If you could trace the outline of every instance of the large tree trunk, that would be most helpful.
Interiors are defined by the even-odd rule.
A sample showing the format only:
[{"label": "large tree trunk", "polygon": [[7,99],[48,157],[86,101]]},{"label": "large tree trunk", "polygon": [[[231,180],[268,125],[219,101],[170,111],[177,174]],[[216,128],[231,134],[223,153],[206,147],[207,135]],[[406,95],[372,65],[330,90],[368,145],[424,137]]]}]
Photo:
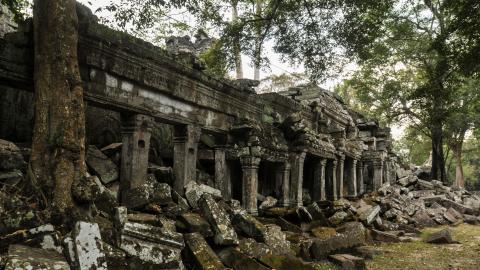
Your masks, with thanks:
[{"label": "large tree trunk", "polygon": [[[236,73],[236,79],[242,79],[243,77],[243,65],[241,55],[241,48],[240,41],[239,37],[235,37],[233,47],[234,53]],[[238,2],[237,0],[233,0],[232,3],[232,22],[235,23],[238,19]]]},{"label": "large tree trunk", "polygon": [[[257,22],[256,29],[256,36],[254,52],[254,60],[253,58],[254,66],[254,80],[260,80],[260,75],[262,47],[263,46],[261,29],[260,20]],[[262,15],[262,0],[256,0],[256,4],[255,11],[257,18],[258,19],[260,19]]]},{"label": "large tree trunk", "polygon": [[445,169],[445,164],[443,146],[443,130],[441,121],[436,123],[432,124],[431,132],[432,140],[432,166],[431,171],[432,179],[441,180],[444,184],[447,181]]},{"label": "large tree trunk", "polygon": [[71,193],[72,183],[84,176],[86,171],[85,158],[85,125],[83,93],[77,57],[78,23],[76,12],[76,2],[72,0],[34,0],[34,47],[35,53],[34,70],[35,104],[35,120],[30,165],[32,182],[40,186],[48,201],[48,207],[52,207],[61,215],[65,215],[74,205]]},{"label": "large tree trunk", "polygon": [[456,166],[456,173],[455,186],[463,188],[465,188],[465,183],[463,167],[462,162],[462,148],[461,146],[457,146],[455,149],[451,149],[453,150],[453,154],[455,158]]}]

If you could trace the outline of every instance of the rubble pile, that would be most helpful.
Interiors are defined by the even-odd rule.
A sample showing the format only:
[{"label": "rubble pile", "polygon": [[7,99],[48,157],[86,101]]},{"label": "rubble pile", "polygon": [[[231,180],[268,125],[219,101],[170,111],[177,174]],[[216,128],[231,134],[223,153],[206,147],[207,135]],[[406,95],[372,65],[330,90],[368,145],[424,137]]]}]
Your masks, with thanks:
[{"label": "rubble pile", "polygon": [[[113,147],[106,147],[103,151],[89,146],[87,161],[93,182],[99,187],[89,218],[77,222],[71,229],[64,226],[54,226],[48,215],[25,197],[6,188],[22,183],[26,163],[16,145],[0,140],[1,176],[17,170],[21,180],[12,182],[9,177],[1,177],[0,202],[0,269],[254,269],[316,269],[319,263],[334,263],[345,269],[365,269],[365,259],[370,259],[375,250],[369,250],[368,244],[374,241],[389,242],[409,241],[418,235],[418,229],[422,227],[449,224],[454,225],[463,221],[474,224],[480,223],[480,198],[464,190],[448,187],[437,181],[421,181],[411,171],[398,170],[396,183],[383,185],[378,191],[366,194],[360,199],[328,201],[317,201],[305,206],[291,208],[281,207],[276,198],[259,196],[262,200],[258,216],[251,215],[235,200],[225,200],[220,191],[207,185],[193,181],[185,184],[183,196],[176,191],[163,179],[171,179],[163,173],[158,177],[153,173],[148,175],[144,184],[119,194],[117,162],[111,161]],[[448,231],[443,231],[427,240],[432,243],[455,243]],[[163,172],[172,172],[166,167]]]}]

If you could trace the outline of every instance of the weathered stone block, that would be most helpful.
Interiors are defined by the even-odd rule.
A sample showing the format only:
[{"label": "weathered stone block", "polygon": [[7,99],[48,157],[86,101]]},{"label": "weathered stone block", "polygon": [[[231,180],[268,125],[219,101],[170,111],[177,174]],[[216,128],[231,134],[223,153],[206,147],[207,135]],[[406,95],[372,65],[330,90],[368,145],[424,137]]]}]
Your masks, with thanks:
[{"label": "weathered stone block", "polygon": [[392,233],[379,231],[374,229],[371,230],[371,235],[373,239],[373,240],[381,242],[396,243],[400,242],[400,240],[398,236]]},{"label": "weathered stone block", "polygon": [[311,253],[314,259],[320,260],[326,258],[330,254],[338,250],[359,246],[364,244],[366,240],[366,229],[361,223],[357,222],[350,222],[337,229],[337,234],[328,238],[322,239],[316,239],[310,248]]},{"label": "weathered stone block", "polygon": [[25,166],[24,160],[20,150],[14,143],[4,140],[0,139],[0,171],[11,171],[15,170],[20,169]]},{"label": "weathered stone block", "polygon": [[72,234],[74,245],[75,258],[78,266],[78,269],[83,270],[97,269],[98,270],[108,270],[105,254],[103,253],[103,249],[100,232],[98,224],[79,221],[76,224]]},{"label": "weathered stone block", "polygon": [[227,269],[222,263],[215,253],[208,244],[202,236],[198,233],[190,233],[184,235],[185,242],[186,246],[185,252],[187,257],[192,265],[191,269],[208,270],[217,270]]},{"label": "weathered stone block", "polygon": [[41,249],[35,248],[19,245],[10,245],[8,252],[8,258],[5,266],[5,270],[31,270],[35,269],[50,270],[69,270],[70,267],[65,258],[55,251]]},{"label": "weathered stone block", "polygon": [[249,214],[244,210],[238,210],[233,213],[232,223],[238,228],[245,234],[249,237],[253,238],[260,242],[264,242],[265,240],[266,227],[259,221],[256,218]]},{"label": "weathered stone block", "polygon": [[277,199],[274,198],[270,196],[267,196],[264,201],[260,204],[259,209],[259,210],[263,210],[274,207],[277,205]]},{"label": "weathered stone block", "polygon": [[365,259],[348,254],[336,254],[334,255],[330,255],[329,258],[331,261],[338,265],[343,269],[348,270],[362,270],[366,269]]},{"label": "weathered stone block", "polygon": [[232,248],[227,248],[222,250],[218,255],[223,263],[224,264],[229,267],[236,270],[266,270],[271,269],[258,262],[254,259],[248,256],[236,249]]},{"label": "weathered stone block", "polygon": [[180,216],[178,221],[182,223],[182,227],[185,226],[185,228],[181,228],[189,232],[194,233],[199,233],[204,237],[210,237],[214,235],[212,230],[209,224],[203,217],[196,213],[185,213]]},{"label": "weathered stone block", "polygon": [[191,181],[185,185],[185,197],[190,205],[194,210],[198,210],[198,201],[202,196],[204,194],[209,194],[215,198],[222,198],[221,191],[219,190],[203,184],[199,185],[195,182]]},{"label": "weathered stone block", "polygon": [[451,200],[446,199],[442,199],[440,202],[440,204],[447,208],[452,208],[459,212],[463,214],[474,214],[474,210],[473,209]]},{"label": "weathered stone block", "polygon": [[203,194],[198,202],[200,211],[212,227],[215,234],[214,238],[214,242],[218,245],[234,245],[238,244],[238,240],[237,235],[235,231],[232,226],[230,219],[226,211],[217,204],[210,194]]},{"label": "weathered stone block", "polygon": [[119,247],[127,253],[128,255],[136,258],[143,262],[153,264],[157,267],[178,267],[181,260],[181,251],[184,247],[183,235],[164,228],[143,224],[130,222],[126,222],[123,227],[119,232],[120,236],[120,243]]},{"label": "weathered stone block", "polygon": [[359,216],[359,219],[368,225],[372,223],[377,217],[380,212],[381,209],[379,205],[373,206],[367,205],[358,209],[357,212]]},{"label": "weathered stone block", "polygon": [[263,237],[265,241],[265,245],[266,243],[272,250],[278,254],[287,254],[292,252],[290,248],[290,243],[286,238],[286,236],[284,232],[282,232],[280,227],[276,225],[270,224],[266,224],[268,225],[265,225],[266,230]]},{"label": "weathered stone block", "polygon": [[99,177],[103,184],[107,184],[114,181],[118,179],[119,175],[117,166],[113,163],[114,162],[99,150],[99,149],[92,145],[90,145],[87,150],[86,157],[86,161],[88,166],[93,170],[94,174]]},{"label": "weathered stone block", "polygon": [[425,241],[425,242],[429,243],[440,244],[448,244],[455,243],[457,242],[452,239],[451,233],[449,229],[444,229],[438,232],[434,233],[433,233],[426,238]]}]

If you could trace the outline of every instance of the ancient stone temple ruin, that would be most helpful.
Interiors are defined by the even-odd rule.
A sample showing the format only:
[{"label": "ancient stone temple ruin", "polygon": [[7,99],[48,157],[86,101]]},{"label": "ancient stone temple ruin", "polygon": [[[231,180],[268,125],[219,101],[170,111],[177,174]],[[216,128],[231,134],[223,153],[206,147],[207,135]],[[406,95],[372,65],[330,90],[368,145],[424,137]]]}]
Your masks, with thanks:
[{"label": "ancient stone temple ruin", "polygon": [[[109,182],[119,178],[122,204],[128,204],[130,190],[143,185],[147,178],[147,173],[159,168],[172,167],[174,175],[171,185],[179,194],[183,194],[185,185],[192,180],[202,182],[220,190],[223,197],[237,199],[248,212],[257,214],[257,196],[274,196],[285,206],[300,206],[318,200],[352,198],[381,187],[383,183],[395,181],[396,157],[391,151],[390,131],[346,107],[338,96],[311,83],[278,93],[256,94],[249,80],[232,81],[215,79],[202,73],[202,65],[188,49],[178,49],[179,40],[169,40],[169,52],[120,32],[115,31],[97,23],[95,17],[83,10],[80,15],[79,57],[87,107],[87,132],[90,157],[99,149],[121,143],[120,172],[111,175]],[[29,143],[32,135],[33,117],[33,52],[31,23],[27,22],[19,27],[18,32],[6,34],[0,47],[0,137],[18,143]]]}]

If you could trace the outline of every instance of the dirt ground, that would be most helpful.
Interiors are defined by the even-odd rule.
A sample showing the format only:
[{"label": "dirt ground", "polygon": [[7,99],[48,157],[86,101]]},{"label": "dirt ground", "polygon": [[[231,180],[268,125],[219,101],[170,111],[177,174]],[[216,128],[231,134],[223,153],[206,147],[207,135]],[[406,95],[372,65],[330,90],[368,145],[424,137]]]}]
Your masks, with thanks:
[{"label": "dirt ground", "polygon": [[[438,245],[425,243],[420,240],[407,243],[383,244],[377,246],[386,251],[386,252],[380,255],[375,256],[372,260],[367,260],[367,269],[372,270],[382,270],[405,269],[426,270],[430,269],[441,270],[445,269],[452,270],[480,270],[480,226],[476,226],[464,224],[454,227],[450,227],[453,233],[453,238],[461,244]],[[424,238],[429,234],[440,230],[446,227],[440,227],[436,228],[429,228],[422,231],[421,237]]]}]

